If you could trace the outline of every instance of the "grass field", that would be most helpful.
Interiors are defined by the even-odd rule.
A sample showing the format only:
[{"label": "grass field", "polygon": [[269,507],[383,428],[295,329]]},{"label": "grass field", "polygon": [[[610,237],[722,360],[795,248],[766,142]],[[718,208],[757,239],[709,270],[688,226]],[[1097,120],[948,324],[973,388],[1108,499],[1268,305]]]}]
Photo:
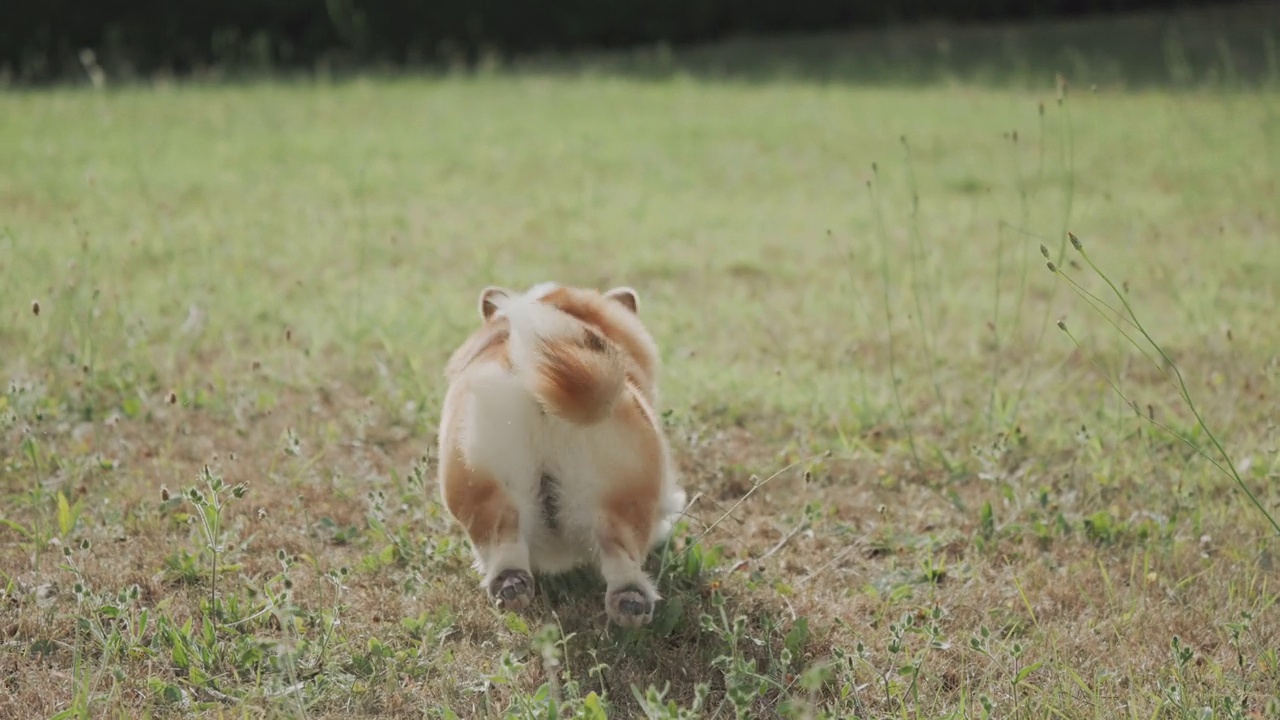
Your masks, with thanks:
[{"label": "grass field", "polygon": [[[0,97],[0,454],[0,717],[547,717],[550,704],[569,717],[1280,718],[1278,574],[1280,335],[1280,96],[1273,91],[1058,89],[1050,76],[1025,91],[958,84],[917,88],[529,72],[521,75],[13,92]],[[663,352],[665,416],[693,503],[667,551],[650,562],[665,597],[653,627],[626,634],[605,625],[599,582],[588,574],[545,583],[531,612],[504,615],[486,605],[463,538],[438,504],[431,453],[447,355],[476,323],[476,295],[486,283],[523,286],[547,279],[596,286],[632,284]]]}]

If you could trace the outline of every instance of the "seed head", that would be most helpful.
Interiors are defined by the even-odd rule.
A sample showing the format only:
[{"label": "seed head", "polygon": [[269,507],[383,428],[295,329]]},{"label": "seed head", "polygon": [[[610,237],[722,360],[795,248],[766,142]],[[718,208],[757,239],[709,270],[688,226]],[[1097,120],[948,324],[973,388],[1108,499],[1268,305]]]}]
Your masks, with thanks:
[{"label": "seed head", "polygon": [[175,391],[170,391],[167,397],[167,403],[170,405],[175,405],[177,401],[177,397]]},{"label": "seed head", "polygon": [[290,327],[286,327],[285,332],[285,338],[287,342],[290,342],[292,338],[292,331]]},{"label": "seed head", "polygon": [[1042,256],[1048,259],[1051,257],[1047,248],[1044,244],[1040,244],[1039,248]]},{"label": "seed head", "polygon": [[1043,101],[1038,103],[1038,109],[1039,115],[1043,117],[1045,113],[1045,106]]},{"label": "seed head", "polygon": [[1056,322],[1059,329],[1065,332],[1067,331],[1067,327],[1064,321],[1060,320]]},{"label": "seed head", "polygon": [[878,173],[878,165],[876,162],[872,162],[871,167],[873,173]]},{"label": "seed head", "polygon": [[166,485],[162,485],[160,489],[160,494],[162,502],[166,502],[171,499],[171,494],[169,490]]},{"label": "seed head", "polygon": [[1074,248],[1078,251],[1082,251],[1082,244],[1078,238],[1074,234],[1069,232],[1068,234],[1070,241]]},{"label": "seed head", "polygon": [[1059,270],[1058,269],[1055,263],[1050,261],[1046,263],[1046,265],[1049,271],[1055,273]]},{"label": "seed head", "polygon": [[34,316],[39,316],[40,312],[40,304],[38,300],[32,300],[31,306],[32,312]]}]

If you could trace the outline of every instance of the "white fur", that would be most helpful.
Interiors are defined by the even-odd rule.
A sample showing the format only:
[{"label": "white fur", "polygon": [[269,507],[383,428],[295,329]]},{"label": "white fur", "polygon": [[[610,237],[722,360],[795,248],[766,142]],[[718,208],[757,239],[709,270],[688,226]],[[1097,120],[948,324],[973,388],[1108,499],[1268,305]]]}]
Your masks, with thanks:
[{"label": "white fur", "polygon": [[[600,506],[601,476],[638,471],[646,460],[641,445],[626,426],[611,418],[593,426],[578,426],[542,412],[537,403],[515,377],[493,364],[475,379],[463,414],[461,446],[469,464],[492,474],[504,486],[519,510],[521,533],[529,548],[529,568],[544,572],[561,572],[595,559],[592,554],[597,533],[595,509]],[[657,526],[648,546],[664,541],[676,515],[684,509],[685,493],[677,487],[670,458],[663,458],[664,481],[661,507],[666,519]],[[558,513],[559,530],[554,534],[545,526],[539,494],[540,482],[544,471],[556,479],[561,500]],[[476,557],[481,571],[487,575],[504,568],[492,562],[505,558]],[[610,585],[614,579],[608,575],[624,572],[602,568]]]},{"label": "white fur", "polygon": [[542,296],[531,291],[525,295],[507,299],[501,303],[499,311],[510,320],[510,334],[508,342],[508,352],[517,374],[534,370],[537,347],[540,341],[570,336],[581,330],[581,323],[571,316],[539,300]]},{"label": "white fur", "polygon": [[[611,417],[591,426],[576,425],[545,413],[517,376],[495,363],[476,368],[463,403],[460,446],[468,464],[492,474],[505,488],[518,508],[522,538],[527,544],[529,569],[552,573],[566,571],[579,564],[600,560],[593,555],[598,535],[596,511],[600,504],[603,478],[642,472],[647,461],[642,440],[622,421]],[[556,286],[548,282],[522,295],[498,298],[498,311],[510,318],[511,332],[508,347],[515,370],[531,367],[534,343],[540,338],[555,337],[579,328],[579,321],[537,300]],[[685,503],[685,493],[676,484],[674,466],[664,446],[661,461],[663,476],[660,506],[665,519],[656,525],[647,547],[662,543]],[[545,526],[539,492],[543,471],[555,478],[559,493],[558,531],[554,533]],[[653,587],[635,567],[606,560],[601,568],[609,587],[630,582]],[[524,563],[510,565],[516,555],[494,548],[492,557],[476,556],[478,569],[488,577],[508,567],[524,567]]]}]

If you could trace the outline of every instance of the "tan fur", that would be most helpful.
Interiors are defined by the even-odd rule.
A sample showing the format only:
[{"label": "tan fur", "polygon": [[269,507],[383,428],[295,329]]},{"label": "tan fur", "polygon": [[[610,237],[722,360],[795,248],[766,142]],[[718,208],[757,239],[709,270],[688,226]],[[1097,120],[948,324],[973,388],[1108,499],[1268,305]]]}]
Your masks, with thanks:
[{"label": "tan fur", "polygon": [[616,347],[592,330],[587,330],[581,339],[567,339],[548,342],[541,347],[544,360],[530,389],[549,412],[572,422],[583,425],[596,423],[610,415],[623,390],[626,377],[622,359]]},{"label": "tan fur", "polygon": [[[658,362],[657,346],[639,319],[635,292],[625,287],[605,293],[579,288],[541,286],[523,294],[487,287],[479,301],[482,324],[454,352],[445,369],[449,385],[441,418],[439,483],[443,503],[469,536],[485,589],[502,607],[525,607],[533,595],[532,572],[558,573],[584,563],[594,564],[607,581],[605,608],[612,621],[628,626],[648,622],[658,595],[641,566],[648,551],[665,538],[673,516],[682,509],[685,494],[677,487],[670,452],[656,413]],[[554,504],[544,497],[549,481],[558,491]]]},{"label": "tan fur", "polygon": [[656,385],[659,360],[657,348],[649,334],[645,331],[634,306],[627,304],[632,301],[619,302],[595,292],[575,288],[563,287],[550,292],[543,300],[589,325],[600,329],[602,333],[620,346],[626,364],[625,373],[651,404],[657,404],[657,390]]},{"label": "tan fur", "polygon": [[468,534],[475,541],[487,545],[514,539],[519,525],[518,511],[504,490],[491,476],[468,467],[456,448],[448,462],[442,464],[448,468],[448,475],[442,485],[444,501]]}]

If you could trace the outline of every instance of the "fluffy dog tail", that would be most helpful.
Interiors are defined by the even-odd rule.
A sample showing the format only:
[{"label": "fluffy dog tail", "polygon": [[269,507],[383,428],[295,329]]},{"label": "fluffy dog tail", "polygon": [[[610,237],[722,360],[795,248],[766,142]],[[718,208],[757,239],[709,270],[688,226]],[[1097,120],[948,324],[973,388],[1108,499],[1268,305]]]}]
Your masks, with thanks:
[{"label": "fluffy dog tail", "polygon": [[610,416],[625,388],[626,374],[624,359],[618,347],[600,332],[549,304],[527,297],[507,298],[501,308],[511,324],[508,348],[514,372],[547,412],[575,424],[586,425],[597,423]]}]

